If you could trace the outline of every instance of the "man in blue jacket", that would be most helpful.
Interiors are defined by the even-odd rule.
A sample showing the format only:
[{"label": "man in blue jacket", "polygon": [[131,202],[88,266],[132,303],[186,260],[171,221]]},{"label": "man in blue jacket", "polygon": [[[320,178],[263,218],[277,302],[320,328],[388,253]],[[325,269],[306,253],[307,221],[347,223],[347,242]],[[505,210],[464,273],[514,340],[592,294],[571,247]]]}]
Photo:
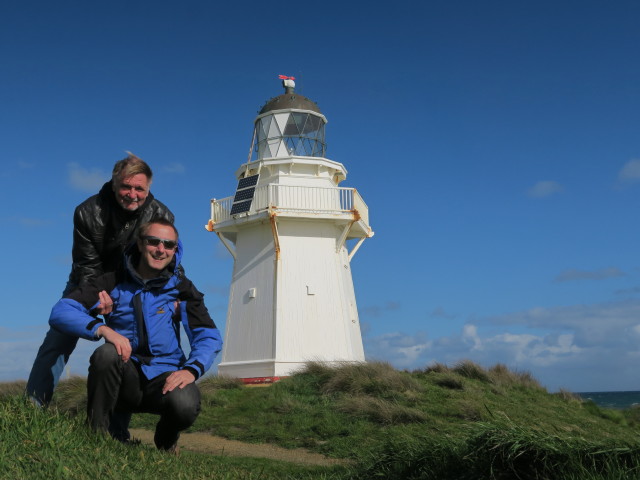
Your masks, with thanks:
[{"label": "man in blue jacket", "polygon": [[[222,344],[221,337],[203,302],[203,296],[185,276],[179,267],[182,253],[177,231],[170,221],[159,219],[143,224],[138,230],[136,243],[127,250],[123,267],[117,271],[100,276],[70,293],[53,307],[49,322],[52,327],[64,333],[92,340],[105,339],[105,344],[95,350],[89,362],[87,420],[95,431],[107,431],[111,412],[146,412],[160,415],[154,438],[157,448],[165,450],[175,450],[180,432],[193,424],[200,411],[200,395],[195,381],[209,369]],[[186,357],[180,345],[180,326],[182,322],[191,346],[191,353]]]}]

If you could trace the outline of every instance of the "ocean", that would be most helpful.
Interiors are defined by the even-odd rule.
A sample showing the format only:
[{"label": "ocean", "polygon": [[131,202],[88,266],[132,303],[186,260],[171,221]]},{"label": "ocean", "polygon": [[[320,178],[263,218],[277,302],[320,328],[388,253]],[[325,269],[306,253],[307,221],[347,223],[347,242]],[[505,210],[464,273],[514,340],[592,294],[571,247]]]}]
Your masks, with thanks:
[{"label": "ocean", "polygon": [[635,405],[640,405],[640,391],[620,391],[618,392],[577,392],[576,395],[578,395],[584,399],[590,399],[600,407],[618,409],[625,409],[630,408]]}]

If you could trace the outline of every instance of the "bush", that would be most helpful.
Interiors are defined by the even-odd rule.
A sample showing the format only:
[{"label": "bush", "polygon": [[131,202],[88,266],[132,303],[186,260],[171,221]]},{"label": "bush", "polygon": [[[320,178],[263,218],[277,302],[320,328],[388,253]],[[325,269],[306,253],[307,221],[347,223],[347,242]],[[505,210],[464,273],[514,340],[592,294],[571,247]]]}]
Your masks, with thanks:
[{"label": "bush", "polygon": [[340,393],[352,395],[376,395],[384,398],[393,397],[405,391],[421,391],[425,388],[408,373],[396,370],[387,363],[377,362],[346,365],[331,370],[331,376],[326,376],[320,390],[326,394]]},{"label": "bush", "polygon": [[0,399],[4,398],[9,397],[19,396],[24,394],[26,390],[26,381],[16,381],[10,382],[0,383]]},{"label": "bush", "polygon": [[340,399],[337,403],[337,409],[342,412],[357,417],[365,418],[378,424],[387,425],[421,422],[426,420],[427,416],[423,411],[403,406],[387,400],[366,396],[357,396],[355,397],[347,397]]},{"label": "bush", "polygon": [[453,369],[454,372],[464,377],[481,381],[486,383],[490,383],[490,378],[486,371],[482,367],[475,363],[469,360],[463,360],[455,365]]},{"label": "bush", "polygon": [[74,415],[85,413],[87,408],[87,383],[86,378],[78,376],[75,376],[61,381],[56,388],[51,404],[51,406],[56,408],[59,412]]}]

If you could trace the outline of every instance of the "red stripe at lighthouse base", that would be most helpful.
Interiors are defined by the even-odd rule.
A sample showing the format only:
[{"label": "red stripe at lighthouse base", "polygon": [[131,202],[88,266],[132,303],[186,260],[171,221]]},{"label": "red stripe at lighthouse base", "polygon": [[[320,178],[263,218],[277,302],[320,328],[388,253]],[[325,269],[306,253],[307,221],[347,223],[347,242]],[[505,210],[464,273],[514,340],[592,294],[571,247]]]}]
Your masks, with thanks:
[{"label": "red stripe at lighthouse base", "polygon": [[269,376],[271,377],[259,377],[245,378],[241,378],[242,382],[246,385],[270,384],[274,383],[285,377]]}]

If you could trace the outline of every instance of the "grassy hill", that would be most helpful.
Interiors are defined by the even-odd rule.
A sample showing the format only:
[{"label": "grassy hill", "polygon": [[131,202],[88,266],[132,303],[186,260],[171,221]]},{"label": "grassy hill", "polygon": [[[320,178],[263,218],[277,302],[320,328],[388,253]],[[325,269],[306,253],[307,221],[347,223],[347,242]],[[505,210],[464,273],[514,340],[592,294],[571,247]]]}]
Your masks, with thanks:
[{"label": "grassy hill", "polygon": [[[569,393],[550,394],[529,375],[510,371],[501,364],[486,370],[468,361],[451,368],[440,364],[423,371],[401,372],[382,362],[332,368],[310,363],[305,371],[265,388],[246,388],[234,380],[212,377],[199,382],[203,396],[202,413],[191,430],[250,443],[269,443],[288,448],[303,448],[334,458],[348,459],[348,464],[328,467],[309,467],[286,462],[195,453],[183,450],[177,458],[143,445],[123,445],[90,432],[84,425],[85,381],[80,378],[68,379],[58,387],[52,408],[41,412],[22,398],[23,383],[2,384],[0,390],[0,478],[116,478],[253,479],[313,478],[324,479],[621,479],[640,478],[640,410],[604,410]],[[150,415],[135,415],[131,426],[153,430],[158,417]]]}]

